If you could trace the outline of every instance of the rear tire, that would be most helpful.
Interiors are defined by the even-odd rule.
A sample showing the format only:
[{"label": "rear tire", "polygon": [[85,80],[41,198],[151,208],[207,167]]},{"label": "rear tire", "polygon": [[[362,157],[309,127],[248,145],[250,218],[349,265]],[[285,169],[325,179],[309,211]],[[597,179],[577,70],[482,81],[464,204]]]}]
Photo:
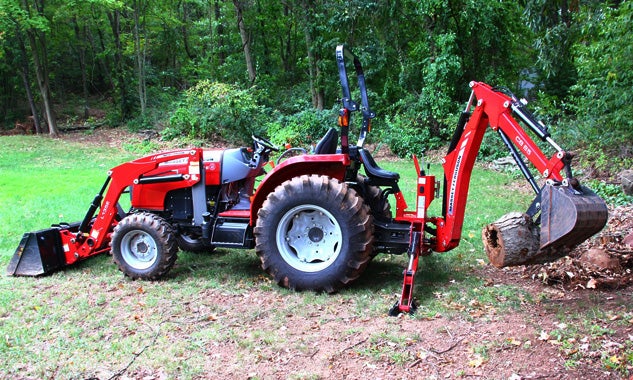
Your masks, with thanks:
[{"label": "rear tire", "polygon": [[[388,200],[384,195],[380,187],[366,184],[364,179],[366,178],[358,174],[356,184],[352,186],[364,200],[365,204],[369,207],[371,214],[375,221],[377,220],[382,221],[391,221],[393,217],[390,204]],[[372,254],[372,258],[381,253],[374,248]]]},{"label": "rear tire", "polygon": [[390,220],[392,219],[392,215],[391,206],[387,198],[383,196],[382,190],[377,186],[365,184],[365,177],[358,175],[357,178],[357,184],[353,187],[364,200],[369,207],[372,215],[375,219]]},{"label": "rear tire", "polygon": [[269,195],[258,213],[258,218],[254,231],[256,242],[256,251],[261,260],[263,269],[272,276],[279,285],[296,290],[323,290],[330,293],[334,292],[358,278],[365,269],[371,258],[373,235],[373,224],[369,209],[355,191],[342,182],[325,176],[303,175],[284,182]]},{"label": "rear tire", "polygon": [[170,224],[160,217],[150,213],[139,213],[129,215],[121,220],[114,229],[111,241],[111,249],[114,260],[120,270],[127,276],[133,279],[156,280],[167,274],[174,264],[177,258],[178,247],[174,231]]}]

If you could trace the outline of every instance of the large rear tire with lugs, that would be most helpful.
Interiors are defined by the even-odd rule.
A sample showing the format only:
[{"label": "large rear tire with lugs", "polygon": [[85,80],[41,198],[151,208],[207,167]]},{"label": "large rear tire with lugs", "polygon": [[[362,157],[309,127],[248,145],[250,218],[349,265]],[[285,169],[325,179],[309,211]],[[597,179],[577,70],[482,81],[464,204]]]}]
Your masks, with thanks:
[{"label": "large rear tire with lugs", "polygon": [[167,274],[174,264],[177,258],[178,247],[175,233],[171,225],[159,216],[149,213],[136,213],[128,216],[121,220],[114,229],[111,241],[111,249],[114,260],[120,270],[127,276],[133,279],[156,280]]},{"label": "large rear tire with lugs", "polygon": [[372,216],[376,219],[390,221],[392,218],[391,206],[388,200],[383,194],[380,187],[366,184],[365,181],[365,177],[359,174],[356,179],[356,183],[352,186],[363,199],[370,209]]},{"label": "large rear tire with lugs", "polygon": [[373,238],[373,223],[369,208],[355,191],[342,182],[325,176],[303,175],[286,181],[276,188],[267,198],[259,212],[254,232],[256,240],[256,251],[261,260],[263,269],[272,276],[279,285],[296,290],[309,290],[334,292],[358,278],[365,269],[371,258]]}]

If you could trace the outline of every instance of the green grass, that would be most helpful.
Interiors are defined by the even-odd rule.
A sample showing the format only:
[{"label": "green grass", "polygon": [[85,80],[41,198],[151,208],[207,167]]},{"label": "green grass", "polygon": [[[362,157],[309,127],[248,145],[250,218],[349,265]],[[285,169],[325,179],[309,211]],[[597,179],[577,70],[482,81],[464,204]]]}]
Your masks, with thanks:
[{"label": "green grass", "polygon": [[[252,251],[218,249],[212,254],[180,253],[177,264],[164,280],[152,282],[131,281],[123,277],[106,254],[42,278],[0,277],[0,365],[9,377],[53,378],[111,377],[116,371],[158,369],[171,378],[196,378],[210,372],[208,357],[213,356],[217,345],[237,347],[237,360],[245,362],[265,362],[272,359],[271,353],[291,349],[307,357],[318,351],[309,340],[288,338],[287,323],[295,319],[307,320],[317,328],[334,320],[382,319],[400,292],[407,256],[378,256],[360,279],[351,286],[334,295],[309,292],[297,293],[279,287],[261,270],[259,260]],[[119,149],[90,147],[38,137],[0,137],[3,149],[0,153],[0,266],[5,269],[24,232],[46,228],[52,223],[79,221],[105,179],[107,170],[138,155]],[[415,297],[419,305],[415,319],[450,318],[486,318],[489,314],[518,309],[526,303],[534,302],[524,290],[508,285],[490,287],[472,272],[485,259],[480,236],[482,227],[509,211],[524,210],[530,201],[529,193],[517,190],[515,181],[509,176],[476,168],[472,180],[461,244],[455,251],[422,258],[416,280]],[[363,347],[355,348],[356,355],[405,367],[414,357],[405,347],[417,336],[401,330],[394,321],[387,331],[373,333]],[[409,208],[415,208],[413,191],[416,181],[413,165],[409,160],[380,163],[385,169],[400,172]],[[290,374],[289,378],[319,378],[307,369]],[[341,340],[357,335],[360,327],[351,325]],[[256,308],[243,308],[241,300],[259,300]],[[429,171],[441,179],[441,166],[434,164]],[[620,365],[611,357],[607,357],[604,365]],[[441,199],[437,199],[432,212],[438,215]],[[590,334],[609,334],[601,329]]]}]

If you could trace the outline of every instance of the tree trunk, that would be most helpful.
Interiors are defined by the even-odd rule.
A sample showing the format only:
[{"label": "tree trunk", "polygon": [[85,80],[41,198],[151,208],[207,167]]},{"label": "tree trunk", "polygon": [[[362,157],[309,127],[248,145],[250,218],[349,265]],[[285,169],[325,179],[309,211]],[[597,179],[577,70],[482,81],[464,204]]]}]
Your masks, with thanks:
[{"label": "tree trunk", "polygon": [[251,84],[255,82],[256,76],[256,72],[253,60],[251,49],[251,45],[249,33],[245,25],[243,18],[243,4],[238,0],[233,0],[237,15],[237,19],[238,27],[240,33],[248,74],[249,80]]},{"label": "tree trunk", "polygon": [[[292,47],[293,27],[289,27],[286,32],[285,36],[280,34],[280,56],[282,63],[283,68],[285,73],[290,73],[294,67],[294,61],[292,54]],[[284,19],[291,19],[294,17],[291,13],[290,8],[287,4],[283,4],[283,15]]]},{"label": "tree trunk", "polygon": [[226,58],[226,54],[224,50],[224,26],[222,22],[221,15],[220,0],[215,0],[214,5],[214,13],[215,21],[217,25],[215,31],[217,35],[217,44],[220,49],[217,49],[218,53],[218,65],[220,66],[224,65]]},{"label": "tree trunk", "polygon": [[484,227],[482,231],[482,238],[485,250],[492,265],[498,268],[521,265],[540,264],[554,261],[570,253],[570,249],[544,250],[540,250],[540,240],[539,236],[540,230],[534,223],[529,215],[517,212],[513,212],[503,216],[495,222]]},{"label": "tree trunk", "polygon": [[[98,41],[96,41],[91,28],[87,28],[87,38],[90,44],[92,51],[92,55],[97,61],[102,72],[104,82],[108,89],[114,89],[114,85],[111,73],[111,63],[108,58],[110,54],[103,54],[107,50],[104,44],[104,35],[102,30],[96,25],[96,30]],[[96,24],[96,19],[93,14],[93,24]]]},{"label": "tree trunk", "polygon": [[75,37],[78,43],[78,50],[77,54],[81,73],[83,96],[83,116],[86,120],[88,118],[89,102],[89,95],[87,75],[86,58],[86,44],[87,40],[86,36],[87,34],[85,25],[80,28],[79,21],[78,23],[77,17],[73,17],[72,20]]},{"label": "tree trunk", "polygon": [[182,36],[184,49],[188,59],[192,61],[195,60],[196,56],[193,52],[190,46],[189,40],[189,36],[188,27],[191,23],[189,19],[189,3],[185,2],[181,3],[182,9],[182,15],[181,34]]},{"label": "tree trunk", "polygon": [[[31,50],[36,77],[42,100],[48,126],[49,134],[52,137],[59,137],[59,132],[57,128],[56,121],[52,107],[49,81],[47,57],[46,35],[42,32],[32,28],[26,32],[31,48]],[[43,3],[39,3],[35,2],[36,11],[43,16]],[[27,11],[30,12],[30,5],[27,0],[23,0],[22,4]]]},{"label": "tree trunk", "polygon": [[115,50],[115,55],[114,53],[115,60],[114,65],[115,69],[116,87],[118,93],[120,105],[121,120],[125,120],[130,113],[130,108],[127,101],[127,85],[125,80],[125,76],[122,45],[120,35],[120,13],[117,9],[112,12],[108,12],[108,16],[113,35]]},{"label": "tree trunk", "polygon": [[147,96],[146,85],[146,66],[145,62],[147,45],[147,41],[145,37],[145,5],[142,0],[134,2],[134,43],[137,68],[138,82],[138,90],[139,102],[141,110],[141,115],[145,115],[146,111]]},{"label": "tree trunk", "polygon": [[307,51],[310,89],[313,107],[319,110],[323,110],[324,104],[324,89],[321,82],[321,73],[318,66],[319,56],[317,52],[317,48],[313,42],[312,25],[313,24],[311,15],[315,13],[313,1],[302,1],[302,5],[304,13],[304,33]]},{"label": "tree trunk", "polygon": [[43,132],[38,111],[35,102],[32,91],[31,91],[29,70],[28,63],[26,47],[23,38],[22,32],[16,27],[16,34],[19,45],[20,55],[21,68],[20,72],[27,97],[32,116],[36,134],[40,134]]}]

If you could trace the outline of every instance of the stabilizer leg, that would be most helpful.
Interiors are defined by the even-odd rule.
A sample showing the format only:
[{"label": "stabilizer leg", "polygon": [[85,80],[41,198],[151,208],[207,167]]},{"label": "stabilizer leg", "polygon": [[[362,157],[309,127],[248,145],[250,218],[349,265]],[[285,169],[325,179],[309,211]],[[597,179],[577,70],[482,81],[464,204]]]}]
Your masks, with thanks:
[{"label": "stabilizer leg", "polygon": [[404,276],[402,293],[401,298],[389,311],[389,316],[397,316],[403,313],[415,314],[417,307],[413,298],[413,292],[415,276],[418,266],[420,254],[420,243],[422,236],[422,232],[416,231],[412,233],[410,245],[408,250],[409,260],[408,266],[404,271]]}]

